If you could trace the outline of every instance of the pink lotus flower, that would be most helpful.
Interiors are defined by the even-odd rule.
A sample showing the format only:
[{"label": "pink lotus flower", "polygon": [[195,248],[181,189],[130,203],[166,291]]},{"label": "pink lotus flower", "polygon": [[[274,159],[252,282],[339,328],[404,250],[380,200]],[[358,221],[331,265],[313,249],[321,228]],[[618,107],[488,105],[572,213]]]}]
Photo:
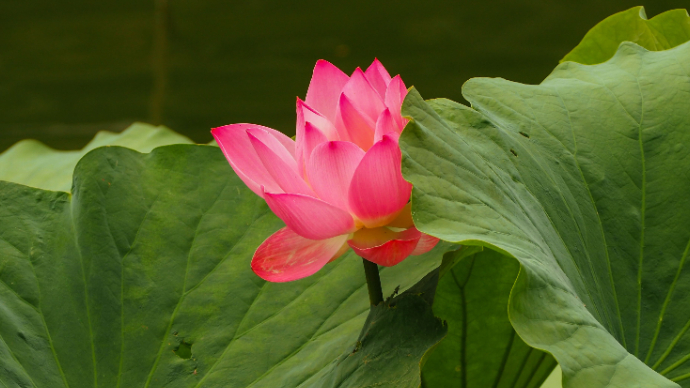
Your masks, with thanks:
[{"label": "pink lotus flower", "polygon": [[297,118],[296,141],[273,129],[253,124],[235,124],[214,128],[212,133],[235,172],[251,190],[266,200],[267,204],[287,225],[263,242],[254,255],[251,266],[257,275],[271,282],[291,281],[311,275],[351,248],[360,256],[381,266],[394,266],[409,256],[425,253],[434,247],[439,240],[417,231],[412,221],[409,202],[412,186],[403,179],[401,172],[401,152],[397,141],[406,121],[399,112],[407,90],[400,76],[391,77],[379,61],[375,60],[365,72],[358,67],[350,77],[324,59],[316,63],[305,101],[297,99]]}]

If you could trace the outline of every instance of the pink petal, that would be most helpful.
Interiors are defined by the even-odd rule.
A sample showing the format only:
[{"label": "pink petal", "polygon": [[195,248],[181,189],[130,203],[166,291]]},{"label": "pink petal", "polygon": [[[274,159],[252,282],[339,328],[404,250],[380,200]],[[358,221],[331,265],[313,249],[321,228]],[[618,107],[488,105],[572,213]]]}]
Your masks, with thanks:
[{"label": "pink petal", "polygon": [[254,138],[258,140],[271,150],[279,157],[287,163],[295,164],[295,143],[290,138],[290,148],[288,148],[272,133],[267,130],[267,128],[254,127],[246,129],[246,131],[250,138]]},{"label": "pink petal", "polygon": [[373,145],[363,158],[356,170],[349,189],[349,209],[367,228],[371,228],[385,225],[394,218],[401,209],[405,207],[410,197],[412,185],[403,179],[401,172],[401,151],[395,140],[388,135],[384,135],[382,140]]},{"label": "pink petal", "polygon": [[307,179],[307,167],[309,160],[314,148],[315,148],[320,144],[327,142],[329,140],[322,133],[310,123],[305,123],[303,140],[301,143],[301,153],[299,154],[302,158],[299,164],[303,178]]},{"label": "pink petal", "polygon": [[315,126],[317,128],[330,140],[343,140],[333,124],[330,120],[309,106],[298,98],[297,103],[297,124],[298,128],[308,122]]},{"label": "pink petal", "polygon": [[400,113],[403,101],[407,93],[407,89],[400,76],[396,75],[389,84],[385,96],[385,106],[389,109],[396,124],[399,129],[398,132],[401,133],[408,120],[403,118]]},{"label": "pink petal", "polygon": [[314,274],[333,258],[342,254],[342,247],[347,239],[347,235],[339,236],[322,240],[309,240],[298,235],[287,227],[279,230],[263,242],[255,252],[250,266],[256,274],[263,279],[272,282],[287,282],[303,278]]},{"label": "pink petal", "polygon": [[314,191],[315,191],[319,198],[344,210],[348,209],[347,193],[355,170],[366,153],[356,145],[350,142],[333,141],[318,145],[313,151],[307,167],[307,175]]},{"label": "pink petal", "polygon": [[388,108],[382,112],[377,121],[375,131],[374,142],[378,142],[382,139],[384,135],[390,135],[393,139],[397,141],[400,135],[398,129],[397,125],[394,121],[391,114]]},{"label": "pink petal", "polygon": [[[279,132],[269,128],[252,124],[232,124],[212,129],[211,132],[235,172],[246,185],[259,196],[263,197],[263,191],[261,185],[271,192],[278,192],[282,191],[279,185],[264,166],[262,162],[251,143],[248,135],[247,130],[251,128],[264,130],[274,136],[281,144],[286,142],[280,136],[287,137]],[[289,137],[287,140],[292,141]]]},{"label": "pink petal", "polygon": [[343,88],[350,78],[335,66],[324,60],[318,60],[314,69],[312,78],[305,98],[306,103],[331,121],[335,121],[338,100]]},{"label": "pink petal", "polygon": [[407,89],[404,83],[399,75],[395,75],[389,83],[385,95],[385,105],[390,109],[392,113],[400,112],[400,110],[403,101],[407,93]]},{"label": "pink petal", "polygon": [[367,229],[362,229],[354,234],[353,238],[347,241],[351,248],[361,257],[382,266],[393,266],[399,263],[410,255],[415,249],[422,234],[414,228],[409,229],[401,232],[394,232],[384,227],[383,228]]},{"label": "pink petal", "polygon": [[365,76],[369,82],[379,94],[383,100],[384,96],[385,97],[388,84],[391,80],[391,77],[385,68],[378,59],[375,59],[365,72]]},{"label": "pink petal", "polygon": [[261,129],[250,129],[246,131],[251,144],[263,165],[279,186],[281,190],[276,192],[296,193],[310,195],[315,195],[307,184],[298,173],[296,161],[280,143]]},{"label": "pink petal", "polygon": [[338,114],[345,129],[348,133],[350,140],[364,150],[368,150],[373,144],[375,125],[375,121],[371,120],[355,108],[349,98],[345,94],[341,94]]},{"label": "pink petal", "polygon": [[[328,140],[326,133],[332,134],[336,130],[330,122],[299,99],[297,99],[296,152],[296,158],[299,174],[306,179],[306,164],[311,151],[318,144]],[[311,130],[309,134],[305,130],[308,125]],[[325,128],[319,129],[315,122]],[[336,132],[336,138],[339,137]]]},{"label": "pink petal", "polygon": [[355,225],[352,216],[347,212],[314,197],[298,194],[277,194],[264,192],[264,197],[268,205],[277,216],[284,221],[286,225],[296,233],[303,237],[314,240],[319,240],[353,232]]},{"label": "pink petal", "polygon": [[440,240],[432,236],[423,233],[416,247],[410,255],[420,255],[425,253],[433,249]]},{"label": "pink petal", "polygon": [[367,80],[365,75],[360,68],[357,68],[347,83],[343,88],[342,93],[346,95],[355,108],[365,116],[370,122],[375,122],[380,114],[385,108],[383,99]]}]

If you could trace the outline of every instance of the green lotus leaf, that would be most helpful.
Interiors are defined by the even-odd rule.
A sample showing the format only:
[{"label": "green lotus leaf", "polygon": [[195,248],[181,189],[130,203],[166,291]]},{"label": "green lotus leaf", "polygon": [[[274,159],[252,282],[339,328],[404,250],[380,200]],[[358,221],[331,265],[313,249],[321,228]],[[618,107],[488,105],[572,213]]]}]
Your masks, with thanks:
[{"label": "green lotus leaf", "polygon": [[430,346],[436,345],[446,335],[447,329],[440,319],[435,317],[432,308],[436,287],[438,283],[438,270],[434,270],[416,284],[399,296],[392,297],[372,308],[354,349],[350,352],[342,355],[320,374],[316,376],[316,383],[308,386],[315,388],[346,388],[379,387],[394,388],[403,387],[420,388],[420,364]]},{"label": "green lotus leaf", "polygon": [[[157,148],[150,155],[119,147],[101,147],[85,155],[74,170],[73,194],[43,190],[8,182],[0,183],[0,386],[49,388],[122,387],[268,387],[379,386],[416,387],[420,385],[420,364],[423,354],[445,334],[445,328],[432,314],[431,303],[418,293],[401,295],[397,308],[381,305],[371,312],[378,324],[362,328],[370,310],[361,259],[350,253],[303,280],[282,284],[265,282],[253,274],[248,264],[254,251],[265,238],[283,225],[234,173],[218,148],[209,146],[175,145]],[[396,288],[407,289],[438,267],[450,244],[442,243],[429,253],[380,272],[388,296]],[[370,367],[378,373],[365,373]]]},{"label": "green lotus leaf", "polygon": [[530,347],[518,336],[508,320],[507,308],[510,291],[519,271],[518,261],[497,252],[474,247],[465,247],[459,251],[447,253],[442,267],[443,275],[439,282],[433,307],[434,314],[448,323],[448,335],[431,353],[422,371],[422,377],[425,387],[448,387],[481,388],[487,387],[506,388],[516,387],[539,388],[555,367],[557,362],[547,353]]},{"label": "green lotus leaf", "polygon": [[690,387],[690,268],[684,266],[690,251],[690,42],[665,51],[653,52],[631,43],[624,43],[609,62],[592,66],[563,62],[541,85],[524,85],[500,79],[477,78],[467,82],[462,91],[472,108],[446,100],[424,101],[414,89],[409,93],[402,110],[411,120],[399,141],[403,150],[403,173],[414,185],[412,200],[416,226],[425,232],[451,242],[488,247],[518,260],[522,268],[510,295],[509,318],[520,337],[530,346],[551,353],[562,367],[565,388],[632,387]]},{"label": "green lotus leaf", "polygon": [[78,161],[88,152],[98,147],[105,146],[122,146],[142,152],[149,152],[159,146],[175,144],[192,144],[191,140],[162,126],[157,127],[147,124],[135,123],[119,134],[105,131],[99,132],[92,141],[81,150],[75,151],[63,151],[53,149],[36,140],[22,140],[0,154],[0,180],[9,181],[48,190],[69,191],[72,183],[72,173]]},{"label": "green lotus leaf", "polygon": [[617,13],[605,19],[590,30],[579,44],[560,61],[571,61],[591,65],[605,62],[614,56],[620,44],[627,41],[635,43],[651,51],[661,51],[675,47],[690,40],[690,17],[685,9],[678,9],[665,12],[647,20],[644,7],[635,7],[628,10]]}]

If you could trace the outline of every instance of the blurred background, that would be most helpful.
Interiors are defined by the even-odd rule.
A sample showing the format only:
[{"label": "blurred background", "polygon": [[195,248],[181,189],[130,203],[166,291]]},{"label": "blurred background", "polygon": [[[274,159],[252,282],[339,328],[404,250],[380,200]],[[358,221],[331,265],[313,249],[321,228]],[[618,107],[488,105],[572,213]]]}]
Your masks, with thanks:
[{"label": "blurred background", "polygon": [[208,0],[73,0],[66,2],[43,0],[0,0],[0,153],[22,138],[34,138],[59,149],[81,149],[99,130],[121,131],[135,120],[165,125],[201,143],[211,141],[209,128],[235,122],[252,122],[272,127],[292,135],[295,129],[295,96],[304,97],[315,61],[323,57],[350,74],[358,65],[364,68],[377,56],[392,74],[401,74],[407,86],[415,85],[425,98],[444,97],[462,101],[461,86],[468,78],[480,76],[499,77],[525,83],[539,83],[591,27],[611,14],[645,4],[648,18],[672,8],[689,8],[688,0],[656,0],[640,5],[639,0],[590,0],[410,1],[350,1],[346,2],[254,0],[248,1]]}]

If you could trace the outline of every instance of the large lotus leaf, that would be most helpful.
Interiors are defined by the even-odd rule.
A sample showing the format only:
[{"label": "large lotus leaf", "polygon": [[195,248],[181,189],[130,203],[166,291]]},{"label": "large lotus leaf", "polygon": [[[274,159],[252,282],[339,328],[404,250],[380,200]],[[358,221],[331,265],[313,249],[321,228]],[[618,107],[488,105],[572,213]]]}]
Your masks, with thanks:
[{"label": "large lotus leaf", "polygon": [[[452,279],[441,279],[434,308],[436,315],[449,322],[449,334],[441,344],[436,347],[423,371],[423,380],[430,386],[466,387],[470,386],[537,386],[553,365],[553,358],[540,351],[528,347],[512,329],[506,315],[505,307],[512,283],[517,276],[518,263],[509,261],[496,266],[477,266],[492,262],[491,258],[487,260],[473,260],[465,261],[461,274]],[[631,41],[655,51],[671,48],[690,39],[690,19],[684,10],[669,11],[647,22],[643,7],[636,7],[630,10],[613,15],[592,30],[578,47],[565,59],[588,64],[598,63],[613,56],[620,43],[624,41]],[[561,387],[561,370],[557,368],[542,387]],[[473,294],[485,302],[471,305]],[[543,356],[545,361],[541,365],[533,362]],[[504,360],[499,350],[509,349]],[[485,350],[493,345],[496,350],[492,352]],[[477,347],[473,339],[480,339],[481,343]],[[493,304],[485,301],[500,298]],[[495,253],[494,260],[503,257]],[[466,283],[458,282],[457,279],[465,279]],[[471,327],[477,330],[470,335]],[[521,358],[525,353],[530,356]],[[523,380],[532,378],[528,383]]]},{"label": "large lotus leaf", "polygon": [[486,246],[518,259],[522,269],[510,296],[509,317],[516,331],[530,346],[553,353],[563,370],[565,387],[677,387],[662,375],[686,387],[690,386],[690,268],[684,266],[690,246],[690,42],[666,51],[652,52],[632,43],[624,43],[611,61],[593,67],[565,61],[541,85],[523,85],[500,79],[472,79],[462,89],[472,108],[446,100],[424,102],[416,91],[409,93],[403,110],[412,120],[399,140],[404,153],[403,173],[414,185],[412,204],[416,223],[422,231],[453,242]]},{"label": "large lotus leaf", "polygon": [[[426,387],[463,388],[510,388],[514,387],[539,388],[557,364],[552,356],[544,352],[530,347],[518,336],[508,320],[507,308],[510,291],[519,271],[518,261],[491,250],[477,251],[475,247],[465,247],[459,251],[446,254],[443,268],[448,264],[449,268],[439,282],[433,307],[435,315],[448,322],[448,335],[431,353],[422,371],[422,378]],[[459,255],[457,264],[447,262]]]},{"label": "large lotus leaf", "polygon": [[191,140],[162,126],[157,127],[147,124],[135,123],[119,134],[105,131],[99,132],[92,141],[81,150],[75,151],[63,151],[53,149],[36,140],[23,140],[17,143],[0,155],[0,180],[18,183],[48,190],[69,191],[72,183],[72,173],[78,161],[88,152],[98,147],[115,145],[129,148],[142,152],[149,152],[159,146],[174,144],[192,144]]},{"label": "large lotus leaf", "polygon": [[671,10],[658,15],[648,21],[643,7],[635,7],[628,10],[612,15],[592,28],[575,48],[560,61],[570,61],[591,65],[605,62],[613,57],[621,43],[627,41],[634,42],[651,51],[658,51],[670,49],[690,40],[690,17],[685,9]]},{"label": "large lotus leaf", "polygon": [[[282,225],[261,199],[252,193],[234,174],[217,147],[177,145],[158,148],[148,155],[118,147],[102,147],[86,155],[75,168],[73,194],[47,191],[0,181],[0,382],[7,387],[71,388],[100,387],[318,387],[331,382],[361,381],[370,385],[400,380],[400,370],[408,370],[401,387],[418,387],[420,358],[446,331],[419,296],[408,299],[395,316],[382,315],[389,320],[417,319],[407,330],[378,330],[358,347],[357,340],[369,309],[361,259],[350,254],[331,263],[315,275],[294,283],[266,283],[252,273],[248,263],[257,245]],[[448,244],[441,244],[433,251],[381,272],[386,294],[397,286],[406,289],[438,266]],[[386,343],[416,336],[421,329],[426,336],[398,344],[401,350],[386,353]],[[369,367],[380,372],[351,381],[343,371],[362,371]],[[368,357],[340,362],[343,355],[355,351]]]}]

